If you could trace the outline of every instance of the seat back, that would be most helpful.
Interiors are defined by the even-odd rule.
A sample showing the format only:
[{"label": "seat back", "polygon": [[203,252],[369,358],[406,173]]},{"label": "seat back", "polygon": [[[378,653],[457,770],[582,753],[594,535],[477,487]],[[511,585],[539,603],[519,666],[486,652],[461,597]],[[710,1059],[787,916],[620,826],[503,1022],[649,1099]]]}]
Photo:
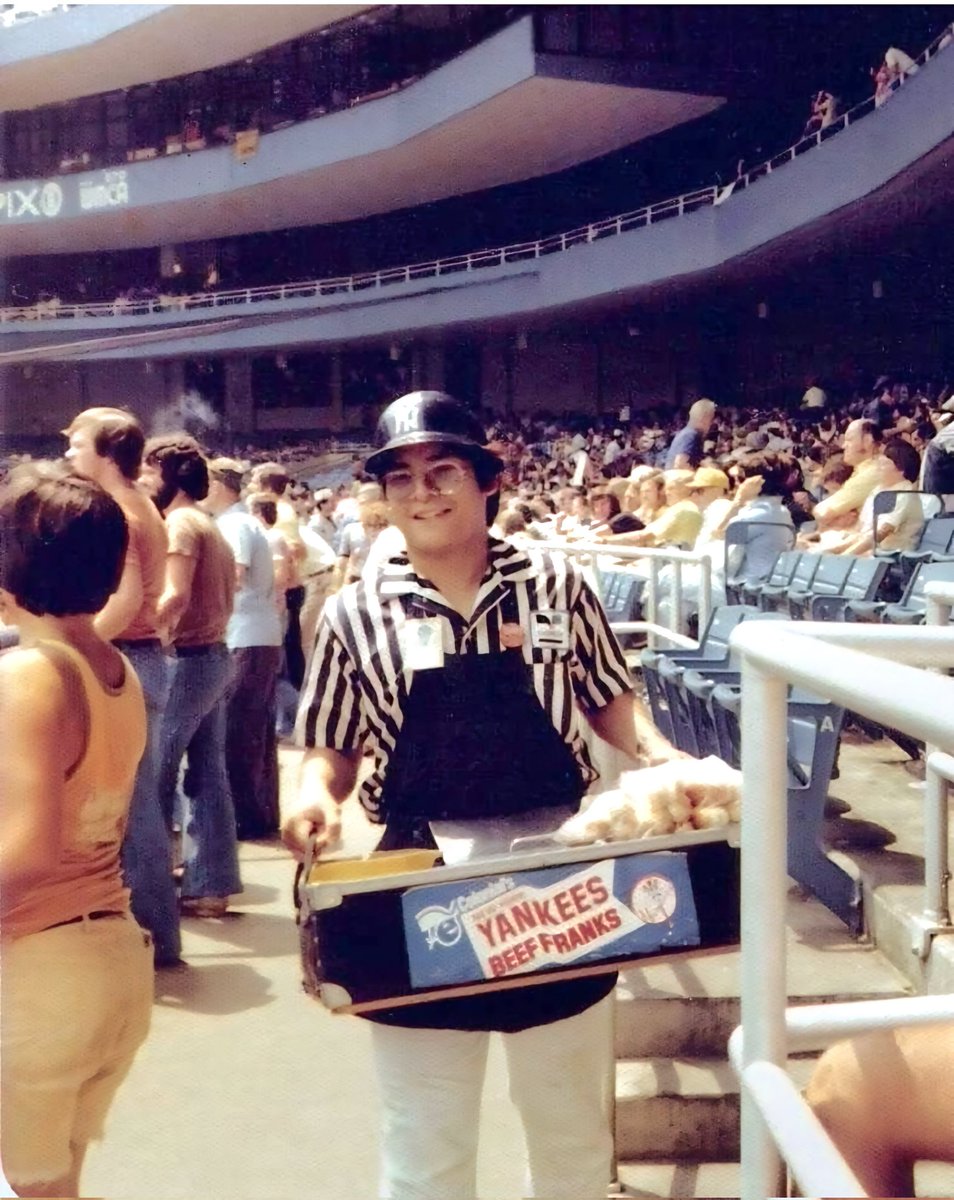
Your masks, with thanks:
[{"label": "seat back", "polygon": [[945,562],[927,562],[918,564],[898,607],[921,613],[925,612],[927,604],[925,592],[926,585],[930,582],[954,583],[954,560]]},{"label": "seat back", "polygon": [[[639,620],[642,616],[642,598],[646,579],[630,571],[600,572],[599,581],[601,586],[603,607],[611,624]],[[635,641],[635,635],[630,634],[617,635],[621,645],[626,648]]]},{"label": "seat back", "polygon": [[897,554],[897,550],[885,550],[878,547],[877,532],[881,517],[893,511],[900,497],[915,496],[919,499],[923,517],[921,528],[918,534],[918,540],[923,535],[926,523],[943,510],[943,499],[933,493],[907,489],[901,491],[884,489],[876,492],[873,498],[872,515],[872,526],[869,531],[875,535],[872,543],[874,555],[890,557]]},{"label": "seat back", "polygon": [[915,549],[920,553],[931,553],[944,554],[950,551],[954,542],[954,515],[943,515],[933,517],[925,523]]},{"label": "seat back", "polygon": [[769,530],[776,530],[783,546],[787,543],[788,548],[794,546],[795,532],[793,527],[783,522],[732,520],[727,527],[724,536],[724,572],[727,597],[732,604],[738,602],[741,584],[747,581],[751,571],[747,570],[747,546]]},{"label": "seat back", "polygon": [[817,556],[820,560],[811,581],[811,593],[818,595],[833,595],[840,594],[846,582],[851,570],[853,559],[849,556],[822,554]]},{"label": "seat back", "polygon": [[888,569],[888,564],[871,557],[858,557],[852,559],[849,573],[842,588],[841,595],[847,599],[857,599],[868,600],[873,599]]},{"label": "seat back", "polygon": [[770,586],[788,586],[791,582],[794,573],[799,561],[802,556],[802,552],[794,550],[788,550],[780,553],[766,582]]}]

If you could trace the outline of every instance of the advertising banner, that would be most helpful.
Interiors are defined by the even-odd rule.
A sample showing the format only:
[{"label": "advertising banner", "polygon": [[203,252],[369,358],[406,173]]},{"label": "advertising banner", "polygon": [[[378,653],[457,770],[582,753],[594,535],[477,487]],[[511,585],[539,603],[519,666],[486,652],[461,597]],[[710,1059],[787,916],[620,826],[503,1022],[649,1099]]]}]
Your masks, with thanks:
[{"label": "advertising banner", "polygon": [[498,979],[550,969],[587,966],[604,960],[650,953],[668,947],[699,946],[699,927],[685,853],[662,852],[627,856],[597,862],[515,872],[511,874],[409,889],[401,898],[411,982],[416,989]]}]

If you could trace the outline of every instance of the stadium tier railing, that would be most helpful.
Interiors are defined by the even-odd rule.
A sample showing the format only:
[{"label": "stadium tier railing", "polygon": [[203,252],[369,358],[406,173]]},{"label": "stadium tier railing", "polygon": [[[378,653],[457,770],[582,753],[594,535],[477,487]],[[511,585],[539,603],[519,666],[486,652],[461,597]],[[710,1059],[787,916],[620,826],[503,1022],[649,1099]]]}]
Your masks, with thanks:
[{"label": "stadium tier railing", "polygon": [[[393,285],[529,261],[690,213],[702,208],[716,206],[797,158],[876,110],[874,95],[835,118],[831,123],[741,175],[726,186],[713,185],[544,238],[417,263],[342,276],[283,284],[202,292],[184,296],[163,296],[139,300],[120,300],[75,304],[46,301],[29,306],[0,308],[0,322],[101,317],[149,316],[169,312],[185,312],[231,306],[357,293]],[[954,40],[954,26],[948,26],[917,58],[912,69],[890,81],[893,93],[920,67],[926,64]]]},{"label": "stadium tier railing", "polygon": [[804,1196],[845,1197],[866,1194],[786,1072],[787,1053],[825,1045],[836,1038],[872,1029],[954,1020],[954,995],[787,1008],[785,945],[787,823],[786,701],[789,684],[800,686],[925,741],[927,748],[925,793],[925,899],[912,950],[924,959],[935,936],[950,933],[947,792],[954,779],[954,678],[936,672],[954,668],[954,588],[936,583],[929,592],[928,626],[902,627],[807,623],[767,627],[758,622],[743,623],[732,633],[731,644],[742,660],[742,755],[743,789],[742,853],[741,1022],[729,1041],[729,1056],[742,1084],[742,1200],[783,1195],[782,1160]]},{"label": "stadium tier railing", "polygon": [[[682,601],[683,597],[683,569],[688,566],[699,568],[698,602],[699,630],[707,628],[712,609],[712,561],[706,554],[663,547],[613,546],[600,542],[547,540],[533,544],[541,548],[558,551],[580,558],[591,568],[597,591],[601,596],[600,573],[608,562],[648,560],[649,570],[645,600],[646,619],[638,621],[610,621],[611,628],[618,634],[646,633],[648,646],[655,648],[659,639],[663,639],[678,647],[696,648],[698,641],[686,635]],[[672,587],[668,595],[670,618],[668,625],[659,623],[661,567],[672,565]]]}]

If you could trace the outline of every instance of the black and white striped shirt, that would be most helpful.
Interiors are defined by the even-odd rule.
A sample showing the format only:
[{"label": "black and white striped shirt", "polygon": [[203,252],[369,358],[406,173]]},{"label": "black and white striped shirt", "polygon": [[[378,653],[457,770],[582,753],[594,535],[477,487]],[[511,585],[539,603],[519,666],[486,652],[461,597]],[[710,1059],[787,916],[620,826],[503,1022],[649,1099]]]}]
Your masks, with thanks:
[{"label": "black and white striped shirt", "polygon": [[[599,778],[584,743],[581,708],[595,711],[633,688],[628,668],[602,607],[577,566],[564,556],[489,539],[489,562],[469,620],[450,607],[433,585],[415,574],[405,554],[384,562],[379,570],[329,598],[320,618],[314,655],[298,713],[295,741],[303,747],[325,747],[348,753],[369,743],[374,756],[374,770],[360,786],[359,797],[371,821],[383,822],[380,799],[389,760],[394,752],[414,674],[402,662],[402,630],[408,618],[441,617],[444,654],[521,653],[532,672],[536,695],[558,733],[572,750],[587,786]],[[535,613],[569,613],[569,648],[535,648],[529,629]],[[499,634],[502,625],[519,625],[524,635],[520,648],[506,649]]]}]

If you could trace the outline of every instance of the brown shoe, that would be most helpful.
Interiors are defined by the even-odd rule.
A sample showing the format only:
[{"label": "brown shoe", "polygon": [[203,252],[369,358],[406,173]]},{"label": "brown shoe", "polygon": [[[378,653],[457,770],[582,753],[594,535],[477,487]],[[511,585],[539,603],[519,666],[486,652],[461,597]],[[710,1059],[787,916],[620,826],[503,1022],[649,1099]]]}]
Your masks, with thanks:
[{"label": "brown shoe", "polygon": [[181,897],[180,902],[180,909],[183,915],[201,918],[214,919],[224,917],[228,911],[229,897],[203,896],[205,897]]}]

